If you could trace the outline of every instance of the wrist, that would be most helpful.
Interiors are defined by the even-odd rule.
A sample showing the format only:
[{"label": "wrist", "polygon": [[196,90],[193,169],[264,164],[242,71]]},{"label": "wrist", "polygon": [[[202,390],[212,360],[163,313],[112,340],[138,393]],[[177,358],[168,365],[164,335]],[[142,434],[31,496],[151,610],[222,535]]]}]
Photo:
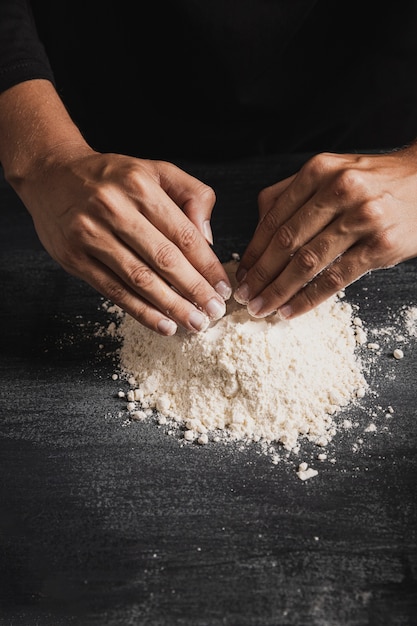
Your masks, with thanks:
[{"label": "wrist", "polygon": [[0,94],[0,159],[6,179],[19,195],[22,187],[46,171],[56,163],[70,160],[89,153],[93,152],[68,114],[52,84],[45,80],[34,80],[19,84]]}]

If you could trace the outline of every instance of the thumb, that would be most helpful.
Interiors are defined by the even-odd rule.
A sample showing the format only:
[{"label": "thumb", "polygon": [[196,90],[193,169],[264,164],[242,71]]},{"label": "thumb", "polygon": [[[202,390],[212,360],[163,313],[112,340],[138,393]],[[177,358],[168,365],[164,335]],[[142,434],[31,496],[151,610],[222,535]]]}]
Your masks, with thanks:
[{"label": "thumb", "polygon": [[215,196],[214,192],[211,188],[204,185],[206,189],[201,192],[198,198],[194,197],[188,200],[182,207],[183,211],[200,232],[209,244],[213,246],[213,236],[211,226],[211,217],[215,202]]},{"label": "thumb", "polygon": [[160,172],[160,176],[161,184],[165,191],[171,198],[183,211],[188,218],[196,227],[211,246],[213,243],[213,238],[210,220],[216,200],[216,196],[213,189],[198,179],[190,175],[172,164],[164,173]]}]

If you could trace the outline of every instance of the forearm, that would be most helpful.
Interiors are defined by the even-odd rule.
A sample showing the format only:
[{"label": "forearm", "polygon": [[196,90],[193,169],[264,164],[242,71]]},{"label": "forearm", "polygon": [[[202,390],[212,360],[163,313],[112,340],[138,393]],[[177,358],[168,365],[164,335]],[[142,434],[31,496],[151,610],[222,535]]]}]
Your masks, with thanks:
[{"label": "forearm", "polygon": [[91,150],[67,112],[53,85],[46,79],[23,81],[0,94],[0,159],[7,181],[19,192],[23,181],[35,173],[52,157],[58,159],[63,156],[68,159],[74,156]]}]

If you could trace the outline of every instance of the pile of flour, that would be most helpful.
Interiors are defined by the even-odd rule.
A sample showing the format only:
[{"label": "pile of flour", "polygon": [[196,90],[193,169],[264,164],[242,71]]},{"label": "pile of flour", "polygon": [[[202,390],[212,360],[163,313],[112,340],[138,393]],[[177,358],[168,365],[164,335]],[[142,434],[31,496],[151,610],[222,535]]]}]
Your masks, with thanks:
[{"label": "pile of flour", "polygon": [[[132,388],[128,395],[128,409],[133,419],[148,415],[153,408],[161,416],[183,426],[184,440],[203,443],[220,436],[235,439],[280,443],[289,451],[299,446],[299,438],[304,437],[320,445],[326,445],[335,433],[334,417],[340,409],[364,394],[367,387],[357,349],[360,320],[354,318],[352,306],[336,295],[310,312],[291,321],[281,321],[276,315],[257,321],[248,315],[247,310],[232,299],[228,303],[226,315],[203,332],[196,334],[179,331],[173,337],[162,337],[142,326],[128,315],[123,315],[115,331],[121,340],[119,356],[121,373],[128,379]],[[225,264],[232,281],[238,262],[232,261]]]}]

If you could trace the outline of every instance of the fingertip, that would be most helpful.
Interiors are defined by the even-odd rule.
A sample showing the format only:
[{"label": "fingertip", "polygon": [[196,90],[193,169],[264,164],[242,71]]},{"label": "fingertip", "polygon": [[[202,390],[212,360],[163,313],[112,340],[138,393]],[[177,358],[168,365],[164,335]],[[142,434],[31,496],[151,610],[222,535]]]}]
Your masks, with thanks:
[{"label": "fingertip", "polygon": [[217,320],[222,318],[225,314],[226,310],[226,306],[224,302],[216,298],[211,298],[206,305],[205,310],[210,320]]},{"label": "fingertip", "polygon": [[172,320],[165,318],[161,318],[157,324],[157,328],[160,334],[166,336],[172,336],[176,333],[177,329],[177,324]]},{"label": "fingertip", "polygon": [[207,329],[210,323],[210,319],[203,313],[196,309],[194,309],[190,312],[189,319],[189,323],[191,327],[191,330],[199,332]]},{"label": "fingertip", "polygon": [[278,309],[277,312],[278,317],[282,320],[286,320],[290,318],[293,312],[293,307],[287,304]]},{"label": "fingertip", "polygon": [[214,287],[217,293],[226,301],[231,297],[232,293],[232,289],[231,285],[226,282],[225,280],[221,280]]},{"label": "fingertip", "polygon": [[235,301],[239,303],[239,304],[246,305],[248,304],[250,298],[249,293],[249,288],[248,284],[243,282],[239,286],[234,293],[234,297]]}]

